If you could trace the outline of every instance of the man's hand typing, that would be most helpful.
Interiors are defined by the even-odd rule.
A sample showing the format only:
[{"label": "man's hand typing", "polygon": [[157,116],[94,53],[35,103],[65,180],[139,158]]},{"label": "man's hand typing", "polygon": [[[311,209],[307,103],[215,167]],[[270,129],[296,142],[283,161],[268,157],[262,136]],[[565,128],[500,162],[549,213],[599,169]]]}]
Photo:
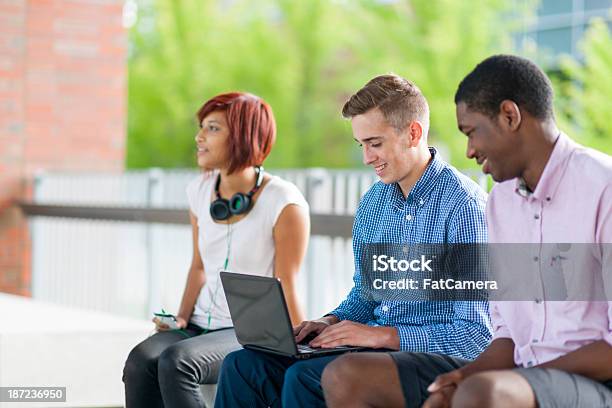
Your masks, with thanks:
[{"label": "man's hand typing", "polygon": [[331,348],[342,346],[359,346],[373,348],[385,348],[395,350],[399,350],[399,337],[395,328],[391,327],[374,327],[346,320],[324,328],[317,337],[310,342],[310,346],[314,347]]}]

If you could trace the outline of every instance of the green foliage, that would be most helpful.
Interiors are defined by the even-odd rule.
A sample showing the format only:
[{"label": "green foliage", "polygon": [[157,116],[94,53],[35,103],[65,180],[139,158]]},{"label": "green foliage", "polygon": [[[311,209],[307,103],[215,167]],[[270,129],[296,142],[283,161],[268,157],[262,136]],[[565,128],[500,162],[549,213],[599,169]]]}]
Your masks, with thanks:
[{"label": "green foliage", "polygon": [[474,166],[465,157],[465,138],[458,132],[455,117],[454,93],[461,79],[480,61],[491,54],[510,51],[510,34],[515,16],[508,18],[511,11],[505,2],[496,0],[483,0],[476,2],[445,0],[421,0],[406,2],[399,2],[393,7],[378,1],[361,0],[360,7],[353,8],[347,17],[357,26],[378,28],[357,31],[353,46],[358,60],[353,63],[354,73],[346,87],[349,93],[362,85],[370,78],[380,73],[393,72],[408,78],[419,86],[429,102],[431,115],[430,144],[441,148],[456,166],[463,168]]},{"label": "green foliage", "polygon": [[278,126],[278,140],[266,165],[274,167],[357,167],[361,161],[361,153],[352,139],[349,123],[341,118],[340,111],[347,98],[375,75],[392,71],[414,81],[422,90],[430,103],[431,113],[430,144],[441,147],[457,167],[469,167],[464,157],[465,141],[456,129],[453,96],[459,81],[482,59],[490,54],[510,51],[509,33],[513,30],[507,2],[500,0],[481,0],[475,3],[451,0],[421,0],[386,2],[378,0],[241,0],[229,1],[207,0],[152,0],[152,4],[140,2],[139,23],[131,30],[131,50],[129,62],[128,167],[189,167],[195,164],[193,137],[196,131],[194,114],[204,101],[217,93],[235,90],[248,91],[262,96],[273,106]]},{"label": "green foliage", "polygon": [[558,120],[562,128],[566,132],[574,139],[585,145],[595,148],[608,154],[612,154],[612,122],[609,117],[612,106],[612,37],[607,24],[601,18],[593,21],[586,33],[581,45],[584,61],[580,63],[569,57],[564,58],[561,65],[566,80],[557,82],[557,106]]}]

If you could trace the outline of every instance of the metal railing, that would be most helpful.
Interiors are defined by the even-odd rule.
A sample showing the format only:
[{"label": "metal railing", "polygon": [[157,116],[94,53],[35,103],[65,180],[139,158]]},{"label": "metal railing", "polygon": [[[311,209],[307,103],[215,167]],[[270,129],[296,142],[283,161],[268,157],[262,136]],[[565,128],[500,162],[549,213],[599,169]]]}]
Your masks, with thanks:
[{"label": "metal railing", "polygon": [[[27,216],[55,217],[60,218],[117,221],[148,223],[188,225],[190,224],[187,208],[183,209],[153,208],[87,206],[38,204],[31,202],[22,202],[18,205]],[[351,238],[351,231],[354,217],[350,215],[310,213],[311,225],[311,235],[347,238]]]},{"label": "metal railing", "polygon": [[[199,173],[192,171],[164,171],[154,169],[120,174],[85,174],[53,173],[41,174],[35,179],[34,202],[21,203],[21,208],[31,218],[32,254],[32,297],[65,305],[145,318],[161,307],[175,311],[180,301],[191,256],[192,246],[185,190],[187,183]],[[307,169],[278,171],[274,173],[294,183],[301,190],[311,207],[311,238],[306,259],[298,280],[301,297],[309,317],[319,316],[333,308],[352,287],[353,264],[351,233],[353,215],[360,198],[377,179],[370,171]],[[481,177],[477,181],[486,187],[486,179]]]}]

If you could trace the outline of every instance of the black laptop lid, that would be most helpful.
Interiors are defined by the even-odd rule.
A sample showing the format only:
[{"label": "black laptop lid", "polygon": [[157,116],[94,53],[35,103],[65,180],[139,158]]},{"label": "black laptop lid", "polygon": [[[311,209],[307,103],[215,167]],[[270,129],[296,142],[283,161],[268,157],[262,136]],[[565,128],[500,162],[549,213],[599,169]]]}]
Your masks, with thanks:
[{"label": "black laptop lid", "polygon": [[227,300],[237,339],[241,345],[255,346],[267,348],[292,355],[297,353],[287,308],[280,283],[277,279],[272,278],[226,272],[219,272]]}]

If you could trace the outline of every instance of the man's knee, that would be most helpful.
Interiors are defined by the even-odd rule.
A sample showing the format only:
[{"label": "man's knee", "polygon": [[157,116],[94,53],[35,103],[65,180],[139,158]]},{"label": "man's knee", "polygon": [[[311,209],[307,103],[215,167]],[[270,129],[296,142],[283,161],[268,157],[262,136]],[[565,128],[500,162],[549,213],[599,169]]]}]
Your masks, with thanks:
[{"label": "man's knee", "polygon": [[321,370],[310,365],[317,360],[304,360],[291,365],[286,370],[284,374],[284,380],[283,389],[289,389],[291,388],[300,389],[305,387],[311,390],[316,389],[320,390],[321,378]]},{"label": "man's knee", "polygon": [[360,364],[358,355],[347,354],[339,357],[326,366],[322,376],[322,383],[324,387],[336,387],[361,378],[359,374],[359,368]]},{"label": "man's knee", "polygon": [[476,408],[481,407],[489,407],[493,405],[495,398],[495,391],[497,386],[495,377],[488,373],[480,373],[471,376],[461,382],[452,399],[452,406],[457,408],[466,407],[472,407]]},{"label": "man's knee", "polygon": [[232,373],[236,371],[238,366],[238,362],[241,358],[241,353],[245,350],[237,350],[226,355],[222,363],[220,371],[220,375],[226,375]]},{"label": "man's knee", "polygon": [[363,374],[360,368],[361,364],[358,355],[346,354],[339,357],[326,366],[323,372],[321,381],[324,394],[327,399],[335,400],[355,397],[355,393],[358,393],[362,389],[358,383],[362,380]]},{"label": "man's knee", "polygon": [[230,377],[240,376],[246,379],[249,379],[255,376],[259,376],[266,372],[264,369],[265,367],[265,363],[259,353],[245,349],[234,351],[226,355],[222,363],[219,375],[219,380],[223,377]]},{"label": "man's knee", "polygon": [[284,375],[284,381],[285,387],[302,387],[306,384],[307,372],[308,368],[304,365],[299,363],[294,364],[287,369]]}]

